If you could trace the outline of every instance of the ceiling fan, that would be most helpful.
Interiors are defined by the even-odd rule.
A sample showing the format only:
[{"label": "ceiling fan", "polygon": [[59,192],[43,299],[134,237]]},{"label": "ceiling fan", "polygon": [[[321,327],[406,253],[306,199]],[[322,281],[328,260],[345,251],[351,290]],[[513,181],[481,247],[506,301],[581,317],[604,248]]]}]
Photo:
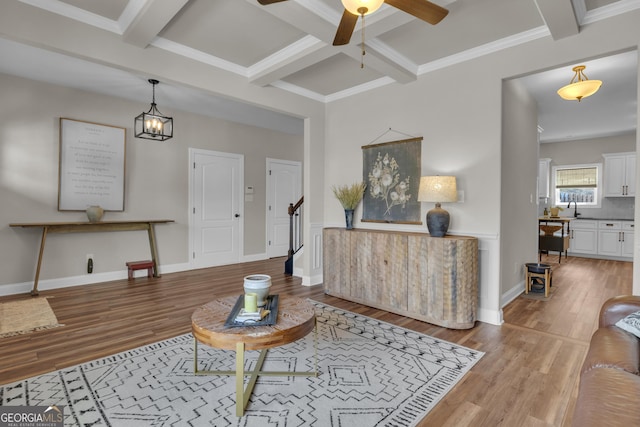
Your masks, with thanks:
[{"label": "ceiling fan", "polygon": [[[425,0],[341,0],[345,9],[336,33],[333,43],[334,46],[344,45],[349,43],[357,22],[358,18],[374,12],[384,3],[386,3],[429,23],[434,25],[438,23],[448,14],[448,10],[440,6]],[[262,5],[267,5],[287,0],[257,0]]]}]

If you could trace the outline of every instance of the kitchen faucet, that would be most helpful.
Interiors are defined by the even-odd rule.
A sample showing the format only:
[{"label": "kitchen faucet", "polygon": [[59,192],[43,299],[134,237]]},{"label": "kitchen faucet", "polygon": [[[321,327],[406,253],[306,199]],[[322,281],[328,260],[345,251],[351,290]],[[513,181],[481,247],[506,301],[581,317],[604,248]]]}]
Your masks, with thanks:
[{"label": "kitchen faucet", "polygon": [[577,202],[575,201],[570,201],[567,206],[567,209],[570,208],[571,203],[575,203],[574,216],[576,219],[581,214],[577,212]]}]

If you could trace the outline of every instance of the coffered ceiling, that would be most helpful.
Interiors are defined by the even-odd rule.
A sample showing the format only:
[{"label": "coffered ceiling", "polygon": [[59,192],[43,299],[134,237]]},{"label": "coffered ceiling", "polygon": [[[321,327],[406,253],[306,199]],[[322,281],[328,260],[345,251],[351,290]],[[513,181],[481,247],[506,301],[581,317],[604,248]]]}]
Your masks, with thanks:
[{"label": "coffered ceiling", "polygon": [[[362,25],[359,20],[349,45],[333,47],[332,42],[343,12],[341,0],[288,0],[262,7],[257,0],[120,0],[98,1],[76,0],[9,0],[30,5],[34,12],[43,10],[120,35],[122,42],[143,49],[162,49],[237,75],[258,86],[272,86],[326,103],[391,83],[408,83],[435,69],[539,38],[552,37],[557,40],[577,34],[582,26],[598,20],[640,8],[640,0],[432,0],[450,11],[438,25],[431,25],[387,4],[367,17],[364,32],[366,56],[361,56]],[[168,99],[188,111],[200,111],[196,101],[203,96],[195,96],[191,89],[175,88],[159,85],[159,99],[166,90]],[[36,47],[23,46],[10,39],[0,39],[0,55],[14,55],[23,47],[25,58],[28,50]],[[2,62],[0,72],[36,77],[37,71],[20,70],[20,65]],[[65,64],[55,65],[57,58],[63,62],[68,59],[51,52],[47,67],[62,70]],[[106,81],[103,86],[111,95],[120,92]],[[134,89],[121,90],[123,97],[138,96]],[[288,131],[299,132],[302,125],[289,123]],[[124,72],[114,71],[112,78],[125,79]],[[81,60],[75,59],[76,72],[81,74]],[[148,96],[148,87],[143,87],[139,96]],[[541,90],[529,81],[529,90]],[[42,55],[31,50],[34,61]],[[57,83],[61,84],[65,73],[61,72]],[[102,74],[107,80],[110,71],[103,70]],[[96,73],[97,64],[87,64]],[[78,86],[78,81],[66,84]]]}]

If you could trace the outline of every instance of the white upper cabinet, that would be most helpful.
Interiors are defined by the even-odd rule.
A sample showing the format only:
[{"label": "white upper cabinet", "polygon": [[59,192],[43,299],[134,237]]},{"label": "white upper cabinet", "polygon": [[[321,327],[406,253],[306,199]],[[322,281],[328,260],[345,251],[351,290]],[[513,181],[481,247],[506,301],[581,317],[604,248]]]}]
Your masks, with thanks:
[{"label": "white upper cabinet", "polygon": [[603,184],[605,197],[635,197],[636,153],[616,153],[614,154],[603,154],[604,160],[604,180]]}]

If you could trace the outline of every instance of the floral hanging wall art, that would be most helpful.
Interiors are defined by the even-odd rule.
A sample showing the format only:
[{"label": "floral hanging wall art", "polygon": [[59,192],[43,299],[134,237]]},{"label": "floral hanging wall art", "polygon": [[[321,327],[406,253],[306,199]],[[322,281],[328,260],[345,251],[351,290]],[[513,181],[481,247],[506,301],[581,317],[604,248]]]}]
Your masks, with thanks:
[{"label": "floral hanging wall art", "polygon": [[379,144],[363,146],[363,180],[366,184],[366,189],[363,201],[363,221],[414,224],[422,224],[420,217],[420,204],[417,200],[418,187],[420,179],[421,145],[422,137],[406,140],[396,141]]}]

